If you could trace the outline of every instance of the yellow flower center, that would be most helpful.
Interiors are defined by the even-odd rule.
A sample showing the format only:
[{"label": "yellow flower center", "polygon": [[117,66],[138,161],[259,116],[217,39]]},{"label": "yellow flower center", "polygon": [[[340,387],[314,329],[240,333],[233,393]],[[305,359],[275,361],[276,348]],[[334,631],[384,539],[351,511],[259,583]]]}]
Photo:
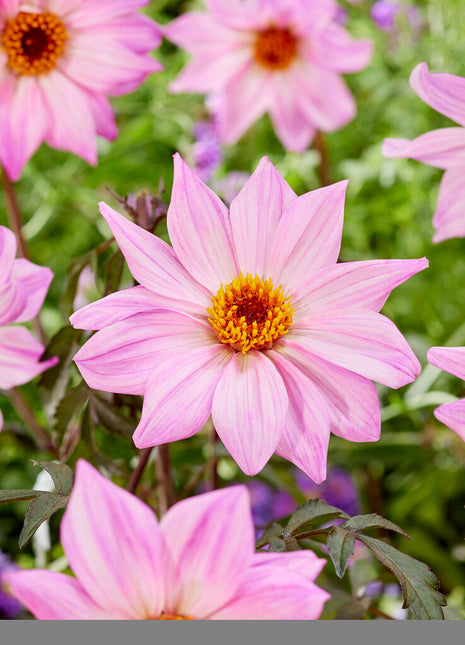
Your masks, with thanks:
[{"label": "yellow flower center", "polygon": [[291,64],[297,53],[297,40],[290,30],[284,28],[274,27],[270,27],[258,33],[254,48],[254,54],[256,62],[262,66],[273,71],[285,69]]},{"label": "yellow flower center", "polygon": [[8,57],[8,65],[12,71],[19,75],[38,75],[54,69],[58,60],[63,53],[68,36],[65,26],[57,16],[49,12],[31,13],[20,11],[16,17],[8,20],[2,35],[2,45]]},{"label": "yellow flower center", "polygon": [[193,620],[193,618],[185,616],[170,614],[162,613],[158,618],[158,620]]},{"label": "yellow flower center", "polygon": [[210,316],[209,320],[221,342],[232,346],[235,350],[240,351],[244,354],[251,349],[270,349],[274,341],[286,334],[292,324],[294,311],[291,307],[290,302],[291,296],[285,297],[281,286],[274,289],[270,278],[265,281],[257,275],[253,278],[250,273],[244,277],[241,272],[229,285],[221,286],[216,295],[212,299],[212,307],[207,309]]}]

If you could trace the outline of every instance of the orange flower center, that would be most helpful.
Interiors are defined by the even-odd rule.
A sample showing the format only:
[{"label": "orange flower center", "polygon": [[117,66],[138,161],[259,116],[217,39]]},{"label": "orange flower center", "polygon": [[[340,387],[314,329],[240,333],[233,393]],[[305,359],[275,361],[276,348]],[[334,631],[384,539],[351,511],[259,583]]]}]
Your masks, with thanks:
[{"label": "orange flower center", "polygon": [[297,53],[297,39],[288,28],[270,27],[258,33],[255,43],[254,52],[255,59],[258,64],[273,71],[285,69],[291,64]]},{"label": "orange flower center", "polygon": [[2,35],[2,45],[8,57],[8,65],[12,71],[19,75],[38,75],[53,70],[58,60],[63,53],[68,36],[65,26],[57,16],[49,12],[31,13],[20,11],[16,17],[8,20]]},{"label": "orange flower center", "polygon": [[265,281],[257,275],[253,278],[250,273],[244,277],[241,273],[229,285],[221,286],[216,295],[212,299],[212,307],[207,309],[210,316],[209,320],[221,342],[232,346],[236,351],[240,351],[244,354],[251,349],[270,349],[274,341],[286,334],[293,321],[292,317],[294,312],[290,304],[291,295],[285,298],[281,285],[274,290],[271,279]]},{"label": "orange flower center", "polygon": [[158,620],[194,620],[190,617],[184,616],[171,614],[162,613],[158,618]]}]

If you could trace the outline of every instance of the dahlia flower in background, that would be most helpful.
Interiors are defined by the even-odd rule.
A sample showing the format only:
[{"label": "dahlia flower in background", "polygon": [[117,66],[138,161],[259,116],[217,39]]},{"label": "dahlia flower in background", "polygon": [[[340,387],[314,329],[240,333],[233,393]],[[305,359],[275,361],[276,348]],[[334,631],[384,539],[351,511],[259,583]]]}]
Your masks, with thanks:
[{"label": "dahlia flower in background", "polygon": [[356,41],[338,23],[338,4],[333,0],[206,0],[207,12],[189,12],[177,18],[164,28],[164,36],[192,54],[191,60],[170,87],[173,92],[208,93],[208,103],[217,120],[220,139],[227,144],[234,144],[253,123],[268,111],[277,134],[286,149],[298,152],[305,150],[311,142],[317,129],[326,132],[338,130],[352,120],[356,113],[355,101],[340,74],[360,71],[368,65],[372,55],[372,42]]},{"label": "dahlia flower in background", "polygon": [[172,506],[159,522],[152,510],[136,497],[107,480],[84,460],[78,460],[73,490],[60,527],[62,545],[76,578],[57,572],[37,569],[5,573],[5,578],[11,592],[40,620],[78,619],[318,619],[329,594],[313,583],[326,562],[308,550],[285,553],[255,553],[254,529],[247,490],[244,486],[230,487],[183,500]]},{"label": "dahlia flower in background", "polygon": [[19,601],[10,594],[4,591],[2,586],[4,574],[9,571],[16,570],[17,566],[13,563],[7,555],[0,551],[0,619],[14,619],[22,612],[23,608]]},{"label": "dahlia flower in background", "polygon": [[425,62],[416,66],[410,75],[410,84],[418,96],[431,107],[462,126],[438,129],[422,135],[413,140],[390,138],[384,140],[382,150],[385,156],[391,158],[411,158],[445,170],[440,186],[437,206],[433,219],[433,225],[436,231],[432,239],[435,243],[455,237],[465,237],[465,78],[444,73],[431,75]]},{"label": "dahlia flower in background", "polygon": [[0,160],[11,180],[19,179],[24,165],[45,140],[53,148],[69,151],[80,156],[94,166],[97,161],[96,134],[112,140],[117,136],[117,129],[107,95],[114,96],[126,94],[136,89],[149,73],[161,70],[161,64],[147,55],[160,44],[161,35],[160,27],[146,16],[137,13],[137,8],[149,4],[147,0],[0,0]]},{"label": "dahlia flower in background", "polygon": [[99,206],[139,286],[114,293],[75,312],[69,319],[74,327],[97,331],[75,355],[76,364],[90,387],[111,392],[145,395],[141,419],[132,438],[139,449],[187,438],[199,431],[210,416],[221,440],[244,473],[255,476],[275,452],[295,464],[318,483],[324,480],[330,431],[352,441],[376,441],[380,435],[379,399],[372,379],[395,389],[413,381],[421,370],[418,361],[396,326],[379,312],[392,289],[428,265],[427,259],[370,261],[337,264],[342,232],[346,181],[297,196],[267,158],[263,158],[244,188],[231,203],[230,211],[176,154],[174,180],[167,222],[172,247],[131,222],[102,202]]},{"label": "dahlia flower in background", "polygon": [[[428,350],[427,359],[429,363],[465,381],[465,347],[433,347]],[[444,404],[435,409],[434,414],[437,419],[454,431],[465,441],[465,399],[461,399],[450,403]]]},{"label": "dahlia flower in background", "polygon": [[[17,245],[15,235],[7,228],[0,226],[0,388],[6,390],[28,382],[36,376],[57,363],[57,359],[53,357],[45,361],[38,362],[44,351],[44,346],[24,327],[10,324],[29,321],[39,313],[53,276],[49,268],[38,266],[23,258],[15,259]],[[3,419],[0,411],[0,429],[2,425]]]}]

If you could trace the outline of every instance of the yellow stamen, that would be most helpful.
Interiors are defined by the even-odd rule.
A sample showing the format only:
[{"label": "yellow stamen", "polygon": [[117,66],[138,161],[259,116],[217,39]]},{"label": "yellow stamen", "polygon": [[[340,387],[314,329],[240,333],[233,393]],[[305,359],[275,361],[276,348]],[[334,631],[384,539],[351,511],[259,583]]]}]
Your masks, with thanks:
[{"label": "yellow stamen", "polygon": [[171,614],[167,614],[163,613],[158,617],[158,620],[193,620],[193,618],[185,616]]},{"label": "yellow stamen", "polygon": [[297,39],[288,28],[270,27],[262,31],[258,32],[254,48],[254,56],[257,63],[264,67],[275,71],[284,69],[288,67],[296,56],[297,52]]}]

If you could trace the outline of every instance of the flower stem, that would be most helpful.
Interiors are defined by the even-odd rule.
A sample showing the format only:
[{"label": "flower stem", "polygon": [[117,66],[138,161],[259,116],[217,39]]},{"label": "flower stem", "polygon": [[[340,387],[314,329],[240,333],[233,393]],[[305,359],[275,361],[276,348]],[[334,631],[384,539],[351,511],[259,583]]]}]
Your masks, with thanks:
[{"label": "flower stem", "polygon": [[26,243],[22,235],[22,219],[18,201],[14,185],[9,178],[4,168],[2,168],[2,184],[5,194],[7,209],[7,213],[11,229],[12,229],[16,236],[18,243],[18,252],[21,257],[28,259],[29,255]]},{"label": "flower stem", "polygon": [[17,388],[11,388],[7,393],[14,407],[19,415],[27,425],[34,436],[40,448],[50,452],[56,457],[59,457],[59,449],[45,431],[38,423],[33,412],[21,391]]},{"label": "flower stem", "polygon": [[329,185],[331,182],[331,177],[329,159],[327,144],[324,136],[321,131],[317,131],[315,136],[314,143],[315,148],[318,152],[320,156],[319,173],[320,182],[322,187]]},{"label": "flower stem", "polygon": [[129,479],[127,490],[134,494],[140,481],[143,473],[148,462],[152,451],[152,447],[141,449],[139,456],[139,461],[137,467],[131,475]]},{"label": "flower stem", "polygon": [[216,456],[216,446],[218,442],[218,435],[214,427],[210,438],[210,442],[211,458],[209,462],[210,482],[210,490],[215,490],[219,488],[219,479],[217,467],[218,463],[218,459]]},{"label": "flower stem", "polygon": [[172,478],[171,461],[169,451],[169,444],[162,444],[158,446],[158,457],[156,465],[160,492],[160,498],[159,509],[161,514],[163,514],[175,503],[175,497]]}]

